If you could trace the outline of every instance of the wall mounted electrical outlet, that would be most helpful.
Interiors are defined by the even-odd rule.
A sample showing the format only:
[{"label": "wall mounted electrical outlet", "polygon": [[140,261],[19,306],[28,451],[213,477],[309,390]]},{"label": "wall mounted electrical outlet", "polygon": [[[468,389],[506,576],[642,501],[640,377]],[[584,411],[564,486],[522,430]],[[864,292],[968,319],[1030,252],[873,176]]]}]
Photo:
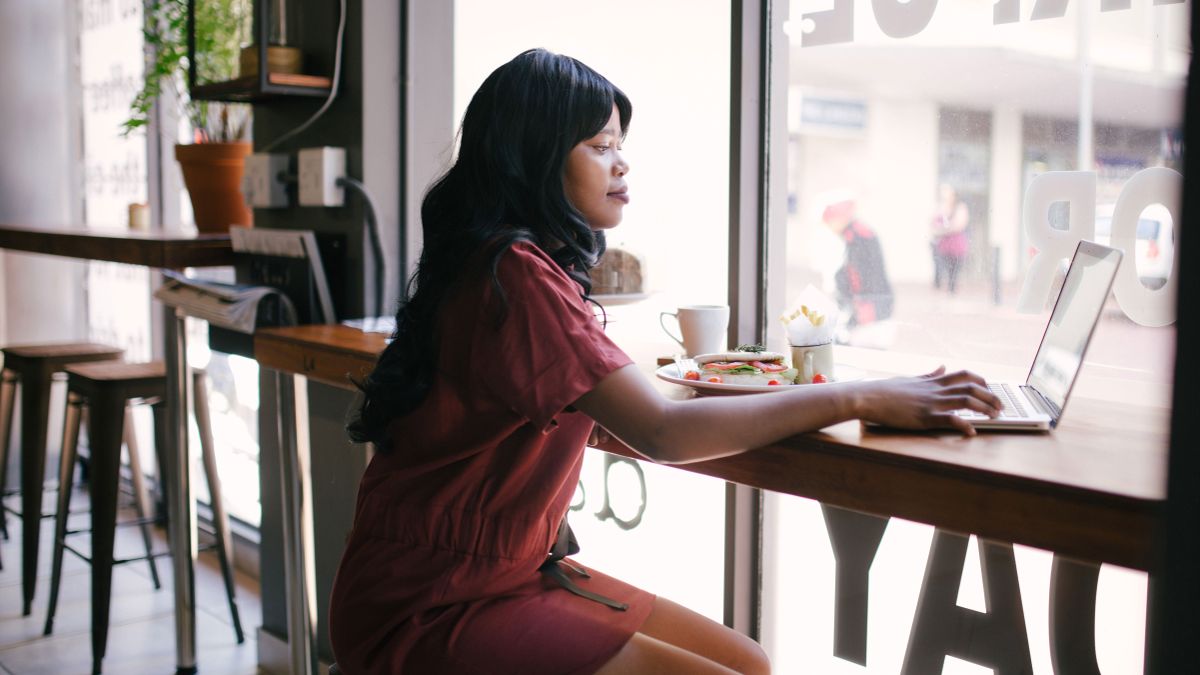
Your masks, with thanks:
[{"label": "wall mounted electrical outlet", "polygon": [[242,191],[250,207],[263,208],[280,208],[289,206],[285,179],[280,177],[287,174],[289,155],[278,154],[254,153],[246,158],[242,184]]},{"label": "wall mounted electrical outlet", "polygon": [[337,184],[337,180],[346,176],[346,153],[344,148],[328,147],[302,148],[298,154],[299,192],[299,202],[301,206],[323,206],[330,207],[344,205],[344,189]]}]

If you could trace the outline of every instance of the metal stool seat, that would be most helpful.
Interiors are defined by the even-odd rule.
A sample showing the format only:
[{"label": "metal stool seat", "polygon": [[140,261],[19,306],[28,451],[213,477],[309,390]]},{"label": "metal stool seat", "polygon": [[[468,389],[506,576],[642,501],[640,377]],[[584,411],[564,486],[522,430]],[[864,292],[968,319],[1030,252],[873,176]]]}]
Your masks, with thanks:
[{"label": "metal stool seat", "polygon": [[20,445],[21,487],[21,511],[0,508],[0,527],[7,539],[7,512],[19,513],[22,523],[22,571],[23,615],[30,615],[36,584],[46,458],[47,431],[51,385],[55,375],[71,364],[118,360],[124,351],[107,345],[85,342],[81,343],[48,343],[3,347],[4,369],[0,382],[0,490],[6,485],[6,472],[13,407],[17,384],[21,389],[21,441]]},{"label": "metal stool seat", "polygon": [[[128,436],[128,406],[130,402],[150,403],[153,407],[155,426],[155,449],[160,468],[164,466],[166,424],[163,398],[166,394],[166,375],[164,362],[145,363],[93,363],[67,367],[68,391],[74,406],[85,405],[88,409],[91,458],[89,485],[92,518],[90,559],[66,545],[67,525],[71,494],[69,489],[59,490],[49,608],[44,633],[52,632],[61,577],[63,552],[69,549],[92,564],[92,635],[93,671],[99,674],[107,643],[113,565],[140,559],[114,560],[114,549],[120,456],[123,435]],[[195,414],[200,430],[203,462],[212,502],[215,542],[237,641],[245,642],[235,596],[228,517],[223,505],[208,414],[206,376],[201,370],[193,373],[195,393]],[[64,429],[63,457],[60,472],[60,482],[69,485],[77,455],[76,448],[80,413],[68,414]],[[136,455],[136,447],[130,446],[130,455]]]}]

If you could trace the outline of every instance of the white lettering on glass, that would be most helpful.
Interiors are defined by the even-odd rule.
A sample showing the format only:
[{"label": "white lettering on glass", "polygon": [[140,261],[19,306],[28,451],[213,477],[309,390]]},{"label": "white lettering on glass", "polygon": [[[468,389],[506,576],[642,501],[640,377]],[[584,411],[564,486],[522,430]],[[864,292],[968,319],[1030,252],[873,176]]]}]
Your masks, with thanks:
[{"label": "white lettering on glass", "polygon": [[[1018,312],[1037,313],[1045,307],[1056,271],[1061,261],[1071,256],[1080,240],[1093,238],[1095,227],[1096,179],[1094,172],[1051,171],[1040,174],[1031,182],[1025,193],[1022,221],[1029,243],[1038,250],[1027,272],[1018,304]],[[1069,223],[1066,230],[1052,227],[1049,220],[1049,210],[1052,203],[1064,201],[1069,204]]]},{"label": "white lettering on glass", "polygon": [[881,30],[890,37],[895,38],[911,37],[921,32],[929,24],[937,5],[937,0],[871,0],[876,20]]},{"label": "white lettering on glass", "polygon": [[[1179,214],[1182,192],[1182,175],[1177,171],[1162,167],[1151,167],[1137,172],[1122,188],[1113,211],[1109,244],[1125,253],[1114,283],[1114,293],[1120,307],[1129,319],[1141,325],[1156,327],[1175,322],[1175,301],[1179,259],[1174,253],[1173,239],[1178,238]],[[1018,305],[1019,312],[1033,313],[1041,311],[1048,301],[1055,274],[1062,262],[1071,256],[1079,240],[1095,240],[1095,205],[1097,177],[1094,172],[1078,171],[1041,173],[1030,184],[1026,191],[1023,209],[1023,226],[1030,244],[1038,250],[1026,274]],[[1157,236],[1145,245],[1157,248],[1157,255],[1172,255],[1171,269],[1163,285],[1156,289],[1147,288],[1138,278],[1137,236],[1142,213],[1146,208],[1157,204],[1167,208],[1172,223],[1158,223],[1156,228],[1167,228],[1174,238],[1164,236],[1161,246]],[[1068,202],[1069,220],[1066,230],[1053,227],[1049,219],[1049,207],[1056,202]]]},{"label": "white lettering on glass", "polygon": [[[802,30],[800,47],[810,47],[854,41],[854,0],[832,0],[832,9],[801,13]],[[876,22],[883,33],[893,38],[911,37],[921,32],[929,25],[939,0],[871,0]],[[1029,21],[1063,18],[1072,0],[1033,0]],[[992,6],[992,25],[1015,23],[1020,21],[1021,0],[995,0]],[[1101,0],[1100,10],[1104,12],[1132,9],[1132,0]],[[1187,0],[1152,0],[1155,6],[1182,4]]]},{"label": "white lettering on glass", "polygon": [[[1172,255],[1172,265],[1165,284],[1154,291],[1141,283],[1137,266],[1137,236],[1142,213],[1149,206],[1159,204],[1169,211],[1174,232],[1174,241],[1178,241],[1179,207],[1182,197],[1183,177],[1178,171],[1162,167],[1151,167],[1138,172],[1127,181],[1118,197],[1112,216],[1111,245],[1125,252],[1125,256],[1118,271],[1113,290],[1118,303],[1126,315],[1136,323],[1146,326],[1164,326],[1174,322],[1176,309],[1175,293],[1179,259],[1169,238],[1166,246],[1158,247],[1158,241],[1150,241],[1145,245],[1156,247],[1158,255]],[[1159,223],[1158,227],[1166,227],[1168,223]]]},{"label": "white lettering on glass", "polygon": [[1060,18],[1065,16],[1068,5],[1068,0],[1036,0],[1030,18],[1032,20],[1040,20],[1054,18]]},{"label": "white lettering on glass", "polygon": [[993,6],[993,24],[995,25],[1018,22],[1020,18],[1020,0],[997,0]]},{"label": "white lettering on glass", "polygon": [[848,42],[853,42],[853,0],[834,0],[832,9],[822,11],[803,13],[801,17],[801,25],[810,28],[801,34],[801,47],[807,47]]}]

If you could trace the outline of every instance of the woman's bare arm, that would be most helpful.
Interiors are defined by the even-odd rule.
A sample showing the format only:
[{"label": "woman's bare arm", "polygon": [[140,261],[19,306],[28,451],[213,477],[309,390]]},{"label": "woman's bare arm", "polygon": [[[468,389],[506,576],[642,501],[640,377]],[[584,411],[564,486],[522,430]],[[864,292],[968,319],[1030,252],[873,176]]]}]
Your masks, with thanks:
[{"label": "woman's bare arm", "polygon": [[574,405],[636,451],[659,463],[680,464],[727,456],[836,423],[857,418],[908,429],[951,428],[972,436],[975,429],[952,412],[965,407],[987,414],[997,414],[1000,401],[985,388],[983,378],[965,371],[946,374],[943,368],[923,376],[863,382],[792,387],[777,393],[750,396],[702,397],[678,401],[665,398],[635,366],[630,365],[612,372]]}]

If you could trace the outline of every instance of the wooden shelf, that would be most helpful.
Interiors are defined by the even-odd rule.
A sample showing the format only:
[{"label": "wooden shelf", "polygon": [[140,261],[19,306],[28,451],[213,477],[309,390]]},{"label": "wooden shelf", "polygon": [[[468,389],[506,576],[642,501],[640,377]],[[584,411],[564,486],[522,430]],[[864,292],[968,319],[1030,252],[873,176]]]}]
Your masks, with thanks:
[{"label": "wooden shelf", "polygon": [[18,225],[0,224],[0,249],[84,259],[107,261],[158,268],[175,269],[232,265],[234,260],[229,234],[189,235],[122,231],[105,232],[79,227],[31,227]]},{"label": "wooden shelf", "polygon": [[257,102],[285,96],[299,96],[322,97],[328,96],[331,86],[331,79],[327,77],[297,74],[270,73],[265,85],[261,83],[258,74],[222,82],[198,84],[190,91],[193,100],[204,100],[238,102]]}]

